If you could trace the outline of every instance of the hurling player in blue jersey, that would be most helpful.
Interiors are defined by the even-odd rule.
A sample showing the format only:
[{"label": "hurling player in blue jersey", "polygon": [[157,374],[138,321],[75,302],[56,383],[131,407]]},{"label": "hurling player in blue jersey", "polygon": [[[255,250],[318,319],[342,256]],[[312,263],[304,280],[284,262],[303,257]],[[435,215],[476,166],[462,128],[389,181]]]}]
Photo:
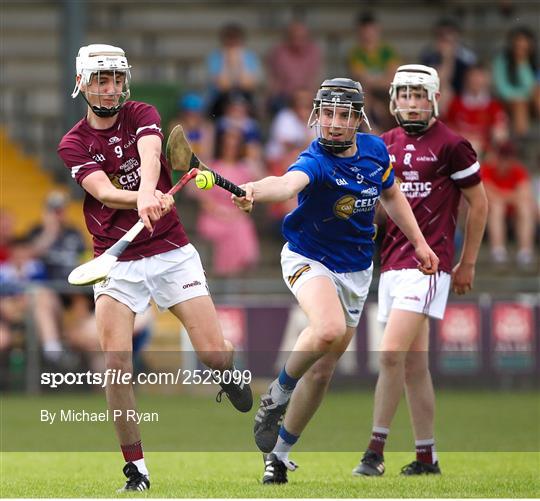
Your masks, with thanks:
[{"label": "hurling player in blue jersey", "polygon": [[278,378],[271,383],[267,394],[262,396],[254,427],[255,440],[260,450],[267,453],[263,483],[287,483],[287,470],[296,470],[296,465],[288,459],[289,452],[322,401],[338,359],[346,349],[356,330],[372,277],[375,228],[373,222],[376,203],[379,199],[386,210],[413,245],[420,270],[427,274],[436,273],[439,260],[424,239],[406,199],[394,182],[393,170],[385,144],[376,136],[357,132],[362,120],[367,120],[364,111],[364,95],[360,83],[346,78],[335,78],[324,81],[316,95],[309,124],[318,129],[318,136],[283,176],[266,178],[245,185],[246,196],[242,198],[232,197],[237,206],[249,213],[254,202],[281,202],[298,195],[298,207],[286,216],[283,223],[283,233],[287,241],[280,256],[284,279],[307,316],[309,325],[300,335]]}]

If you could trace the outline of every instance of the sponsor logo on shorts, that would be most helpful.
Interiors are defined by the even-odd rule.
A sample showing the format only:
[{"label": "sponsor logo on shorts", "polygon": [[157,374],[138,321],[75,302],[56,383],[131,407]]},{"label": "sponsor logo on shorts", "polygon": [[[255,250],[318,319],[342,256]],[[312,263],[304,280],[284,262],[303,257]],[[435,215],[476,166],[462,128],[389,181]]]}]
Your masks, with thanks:
[{"label": "sponsor logo on shorts", "polygon": [[105,288],[109,285],[110,281],[110,278],[105,278],[105,279],[101,281],[94,284],[94,289],[98,289]]},{"label": "sponsor logo on shorts", "polygon": [[421,299],[417,296],[406,296],[403,298],[409,300],[414,301],[421,301]]},{"label": "sponsor logo on shorts", "polygon": [[185,284],[184,284],[182,288],[185,289],[187,289],[193,287],[202,285],[202,283],[200,281],[196,280],[195,281]]}]

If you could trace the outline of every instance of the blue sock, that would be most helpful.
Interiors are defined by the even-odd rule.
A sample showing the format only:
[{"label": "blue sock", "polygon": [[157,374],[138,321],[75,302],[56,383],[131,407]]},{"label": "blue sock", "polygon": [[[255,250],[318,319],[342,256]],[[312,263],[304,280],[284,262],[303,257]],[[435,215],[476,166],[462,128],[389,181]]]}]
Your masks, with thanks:
[{"label": "blue sock", "polygon": [[279,431],[278,439],[274,448],[273,451],[277,457],[281,460],[288,459],[288,455],[292,448],[294,444],[298,441],[299,437],[290,433],[285,429],[284,425],[282,425]]},{"label": "blue sock", "polygon": [[288,375],[286,371],[284,366],[280,373],[278,378],[279,382],[279,383],[284,389],[289,390],[293,390],[299,380],[299,378],[294,378]]},{"label": "blue sock", "polygon": [[287,431],[284,425],[280,426],[279,435],[287,444],[293,445],[298,441],[299,437],[299,436],[294,435]]}]

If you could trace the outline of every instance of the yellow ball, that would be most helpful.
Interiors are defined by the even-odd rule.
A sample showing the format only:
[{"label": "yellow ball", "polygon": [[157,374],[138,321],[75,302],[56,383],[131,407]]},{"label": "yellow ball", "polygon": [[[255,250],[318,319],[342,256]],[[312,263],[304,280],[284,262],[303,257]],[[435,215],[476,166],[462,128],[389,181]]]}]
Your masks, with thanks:
[{"label": "yellow ball", "polygon": [[206,171],[202,171],[195,177],[195,182],[198,188],[203,190],[207,190],[211,189],[214,185],[214,177],[212,172]]}]

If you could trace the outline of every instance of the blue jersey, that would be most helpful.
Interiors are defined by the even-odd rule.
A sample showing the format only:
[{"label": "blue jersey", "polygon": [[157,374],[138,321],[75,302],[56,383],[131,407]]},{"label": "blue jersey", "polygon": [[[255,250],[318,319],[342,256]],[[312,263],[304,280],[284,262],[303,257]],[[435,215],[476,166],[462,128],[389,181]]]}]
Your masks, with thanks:
[{"label": "blue jersey", "polygon": [[323,264],[332,271],[340,273],[365,270],[371,266],[374,249],[375,228],[373,222],[376,205],[383,189],[389,189],[394,183],[393,170],[385,144],[380,138],[369,134],[356,134],[357,152],[354,156],[344,158],[333,155],[322,148],[315,139],[288,170],[293,171],[302,171],[309,176],[309,184],[298,195],[298,207],[286,216],[283,223],[283,233],[291,250]]}]

